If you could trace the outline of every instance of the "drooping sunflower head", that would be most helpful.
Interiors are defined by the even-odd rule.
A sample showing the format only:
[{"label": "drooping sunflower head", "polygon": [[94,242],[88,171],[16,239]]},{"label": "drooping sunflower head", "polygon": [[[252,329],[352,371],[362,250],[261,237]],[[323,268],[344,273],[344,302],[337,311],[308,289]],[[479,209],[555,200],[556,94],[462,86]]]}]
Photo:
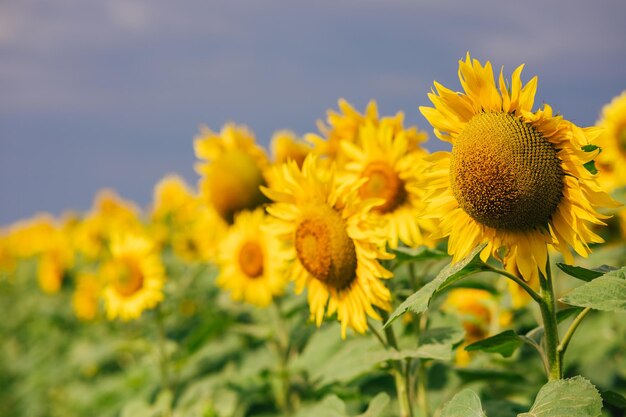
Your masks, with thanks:
[{"label": "drooping sunflower head", "polygon": [[384,250],[385,239],[377,232],[380,224],[368,213],[378,200],[361,200],[357,193],[362,181],[341,181],[336,179],[334,169],[322,163],[311,154],[305,160],[301,170],[294,162],[275,167],[272,175],[275,180],[263,191],[275,202],[267,209],[274,219],[270,227],[289,248],[289,258],[294,260],[290,274],[296,282],[296,291],[300,292],[307,287],[311,316],[319,327],[325,313],[330,316],[336,312],[344,338],[348,326],[363,334],[367,328],[367,316],[380,319],[373,306],[389,310],[390,293],[380,279],[392,277],[390,273],[381,266],[378,260],[391,257]]},{"label": "drooping sunflower head", "polygon": [[279,240],[263,228],[266,221],[266,216],[263,209],[259,208],[252,212],[242,211],[236,216],[234,224],[230,228],[221,242],[217,262],[220,268],[220,273],[216,281],[219,286],[230,291],[233,299],[237,301],[244,301],[260,307],[264,307],[270,304],[273,298],[283,293],[287,281],[285,272],[286,256]]},{"label": "drooping sunflower head", "polygon": [[382,125],[376,126],[369,122],[360,128],[360,145],[343,141],[341,150],[346,161],[343,177],[348,181],[364,181],[357,191],[362,200],[372,198],[380,200],[380,204],[373,208],[373,215],[381,216],[384,221],[382,231],[391,247],[397,247],[399,241],[409,246],[416,246],[425,243],[422,231],[432,229],[432,221],[418,218],[423,208],[423,193],[418,184],[418,177],[426,152],[420,148],[411,150],[406,132],[402,131],[396,132],[392,126]]},{"label": "drooping sunflower head", "polygon": [[265,184],[264,172],[268,164],[267,157],[263,149],[256,144],[253,134],[245,127],[227,123],[219,133],[213,132],[207,128],[202,128],[201,134],[196,138],[194,144],[196,156],[206,161],[197,165],[196,169],[202,177],[200,183],[200,190],[203,197],[227,222],[232,223],[235,213],[246,209],[251,210],[261,205],[266,201],[259,187]]},{"label": "drooping sunflower head", "polygon": [[104,300],[108,319],[112,320],[118,317],[124,321],[138,318],[144,310],[152,308],[163,300],[162,288],[165,281],[165,271],[158,254],[154,249],[154,244],[144,236],[132,234],[117,234],[111,240],[111,259],[103,265],[101,272],[104,284]]},{"label": "drooping sunflower head", "polygon": [[532,111],[537,83],[536,77],[523,86],[520,78],[523,65],[514,70],[509,88],[501,71],[497,87],[490,62],[483,65],[468,56],[459,63],[459,76],[464,92],[454,92],[435,82],[435,91],[428,95],[435,107],[420,107],[421,112],[433,126],[435,134],[441,139],[452,143],[452,153],[438,152],[429,158],[432,164],[424,178],[426,186],[430,188],[429,211],[441,218],[439,236],[450,236],[449,251],[458,261],[480,242],[489,242],[482,256],[497,255],[501,248],[505,248],[504,262],[526,279],[536,278],[538,269],[545,274],[548,244],[554,245],[564,256],[567,262],[573,261],[568,246],[584,257],[589,253],[589,244],[603,241],[590,228],[591,224],[603,224],[604,217],[596,211],[597,207],[614,205],[613,201],[601,191],[587,165],[598,154],[590,143],[597,132],[590,129],[582,129],[559,116],[555,116],[548,105],[537,111]]},{"label": "drooping sunflower head", "polygon": [[626,91],[624,91],[602,109],[601,117],[597,124],[597,126],[603,129],[596,143],[602,150],[596,161],[599,172],[598,178],[601,183],[607,190],[612,191],[617,188],[626,186]]}]

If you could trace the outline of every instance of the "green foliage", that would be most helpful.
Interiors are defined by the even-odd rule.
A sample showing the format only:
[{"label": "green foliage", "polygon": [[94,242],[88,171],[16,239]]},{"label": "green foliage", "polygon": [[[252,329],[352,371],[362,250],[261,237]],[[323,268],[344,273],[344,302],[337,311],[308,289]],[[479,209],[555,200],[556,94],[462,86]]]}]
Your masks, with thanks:
[{"label": "green foliage", "polygon": [[[550,381],[542,387],[537,395],[534,403],[528,412],[518,414],[518,417],[596,417],[601,415],[602,405],[602,399],[596,388],[587,380],[578,376],[570,379]],[[492,414],[485,414],[479,396],[473,391],[469,389],[464,389],[453,397],[451,401],[445,404],[441,413],[441,417],[496,417]]]},{"label": "green foliage", "polygon": [[465,350],[470,351],[481,351],[500,354],[504,357],[510,357],[525,341],[512,330],[508,330],[498,334],[481,340],[471,344],[465,347]]},{"label": "green foliage", "polygon": [[602,400],[598,391],[589,381],[584,378],[578,376],[570,379],[550,381],[542,387],[537,396],[534,403],[529,412],[520,414],[519,417],[596,417],[601,414],[602,406]]},{"label": "green foliage", "polygon": [[422,313],[427,309],[434,294],[438,291],[471,274],[482,271],[488,271],[489,269],[485,263],[480,259],[480,252],[484,249],[485,243],[474,249],[467,257],[457,263],[448,265],[431,281],[405,300],[391,315],[384,326],[387,327],[396,319],[404,314],[408,311],[418,314]]},{"label": "green foliage", "polygon": [[562,302],[571,305],[582,307],[589,307],[593,309],[607,311],[617,311],[626,312],[626,267],[621,269],[609,272],[594,280],[574,289],[571,292],[561,299]]},{"label": "green foliage", "polygon": [[413,262],[425,261],[430,260],[439,260],[447,258],[449,256],[444,252],[436,249],[432,249],[425,247],[412,248],[402,247],[397,248],[390,250],[395,256],[395,260],[398,264],[402,263]]},{"label": "green foliage", "polygon": [[464,389],[453,397],[451,401],[445,404],[441,413],[441,417],[486,417],[486,416],[482,408],[480,398],[472,390]]},{"label": "green foliage", "polygon": [[598,267],[593,269],[589,269],[578,266],[569,265],[561,263],[556,263],[557,267],[567,274],[575,278],[588,282],[600,277],[605,274],[618,269],[607,265],[602,265]]}]

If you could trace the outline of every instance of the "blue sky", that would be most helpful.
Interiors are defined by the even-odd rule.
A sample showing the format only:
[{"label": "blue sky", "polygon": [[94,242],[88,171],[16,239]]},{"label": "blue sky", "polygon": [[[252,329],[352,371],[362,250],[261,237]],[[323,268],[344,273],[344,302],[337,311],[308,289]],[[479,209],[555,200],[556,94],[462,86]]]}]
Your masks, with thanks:
[{"label": "blue sky", "polygon": [[[97,189],[109,187],[144,207],[150,200],[153,185],[167,173],[175,172],[196,183],[192,142],[200,123],[217,130],[228,120],[249,125],[263,145],[275,130],[289,128],[301,134],[316,131],[315,122],[343,96],[361,110],[370,98],[377,99],[382,115],[405,111],[407,122],[432,132],[416,108],[428,104],[427,95],[434,79],[458,91],[457,62],[467,52],[508,72],[525,62],[524,80],[539,75],[538,105],[545,102],[580,125],[594,124],[602,106],[626,87],[626,4],[623,0],[547,2],[416,0],[255,1],[77,0],[7,0],[0,4],[0,226],[45,210],[57,215],[66,209],[87,210]],[[443,147],[431,134],[430,150]]]}]

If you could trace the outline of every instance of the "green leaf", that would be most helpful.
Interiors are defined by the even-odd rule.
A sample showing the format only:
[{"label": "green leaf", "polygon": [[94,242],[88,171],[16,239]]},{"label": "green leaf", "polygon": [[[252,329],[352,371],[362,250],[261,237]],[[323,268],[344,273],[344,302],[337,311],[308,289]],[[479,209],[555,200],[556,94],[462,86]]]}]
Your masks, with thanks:
[{"label": "green leaf", "polygon": [[454,264],[450,264],[443,269],[435,278],[409,297],[393,312],[388,320],[383,327],[386,328],[395,320],[410,310],[418,315],[427,309],[431,299],[437,291],[455,282],[464,277],[477,272],[489,270],[487,265],[480,259],[480,252],[485,248],[486,244],[482,244],[477,247],[464,259]]},{"label": "green leaf", "polygon": [[622,410],[626,410],[626,398],[620,394],[616,392],[612,391],[605,391],[601,393],[602,398],[605,403]]},{"label": "green leaf", "polygon": [[437,327],[428,329],[422,332],[420,336],[420,343],[425,344],[448,344],[453,345],[463,340],[465,335],[465,330],[461,327],[445,326],[447,327]]},{"label": "green leaf", "polygon": [[464,389],[455,395],[449,402],[445,404],[441,413],[441,417],[486,417],[486,416],[482,408],[480,399],[476,393],[469,389]]},{"label": "green leaf", "polygon": [[585,152],[592,152],[599,148],[598,146],[591,144],[586,144],[588,145],[584,145],[581,149]]},{"label": "green leaf", "polygon": [[373,354],[381,350],[379,342],[374,338],[350,337],[346,340],[341,339],[338,324],[333,323],[324,326],[315,332],[302,353],[291,363],[294,370],[306,372],[317,387],[322,387],[336,382],[347,383],[360,376],[372,372],[376,362],[371,360]]},{"label": "green leaf", "polygon": [[601,272],[588,269],[582,267],[569,265],[561,263],[556,263],[557,267],[567,274],[575,278],[588,282],[603,275],[606,272]]},{"label": "green leaf", "polygon": [[389,360],[401,360],[410,358],[430,359],[448,361],[452,359],[452,345],[446,344],[427,344],[421,346],[416,349],[410,349],[397,351],[395,350],[388,350],[376,352],[372,354],[372,360],[378,362]]},{"label": "green leaf", "polygon": [[358,416],[356,417],[376,417],[380,415],[385,409],[390,402],[390,398],[388,394],[384,393],[380,393],[371,400],[366,411]]},{"label": "green leaf", "polygon": [[522,338],[513,331],[512,330],[508,330],[501,333],[473,343],[465,347],[465,351],[481,351],[500,354],[504,357],[510,357],[515,351],[518,348],[524,343]]},{"label": "green leaf", "polygon": [[626,312],[626,267],[610,272],[592,281],[577,287],[560,300],[567,304],[582,307],[589,307],[597,310]]},{"label": "green leaf", "polygon": [[596,388],[587,380],[579,375],[570,379],[550,381],[541,388],[530,411],[526,413],[519,414],[518,417],[596,417],[601,415],[602,404],[602,400],[600,395]]},{"label": "green leaf", "polygon": [[399,263],[419,261],[430,260],[435,260],[447,258],[448,256],[445,252],[434,249],[424,247],[412,248],[400,247],[395,249],[391,249],[391,252],[395,254],[395,260]]},{"label": "green leaf", "polygon": [[582,165],[590,172],[590,173],[594,175],[598,173],[598,171],[595,165],[595,161],[593,160],[590,161]]},{"label": "green leaf", "polygon": [[330,394],[321,401],[311,405],[308,407],[302,407],[296,415],[296,417],[315,417],[319,416],[332,417],[348,417],[345,404],[339,397],[334,394]]}]

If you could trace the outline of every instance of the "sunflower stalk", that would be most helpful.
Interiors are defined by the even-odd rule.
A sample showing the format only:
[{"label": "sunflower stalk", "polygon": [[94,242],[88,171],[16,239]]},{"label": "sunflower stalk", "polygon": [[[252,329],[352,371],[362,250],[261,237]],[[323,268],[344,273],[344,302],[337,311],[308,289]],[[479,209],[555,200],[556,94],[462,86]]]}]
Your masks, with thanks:
[{"label": "sunflower stalk", "polygon": [[272,321],[275,325],[274,339],[273,343],[276,349],[278,358],[277,373],[279,386],[275,393],[277,406],[288,415],[292,414],[294,410],[294,405],[291,396],[291,379],[289,371],[290,347],[290,338],[287,326],[283,318],[280,303],[280,299],[276,298],[272,304],[271,313],[272,317]]},{"label": "sunflower stalk", "polygon": [[[410,360],[406,365],[401,361],[392,360],[393,372],[400,411],[400,417],[413,417],[412,397],[410,387],[410,380],[409,376],[410,370]],[[386,340],[386,345],[394,350],[399,351],[397,340],[392,326],[388,326],[384,329]],[[389,320],[388,312],[382,311],[380,312],[384,322]]]},{"label": "sunflower stalk", "polygon": [[563,375],[562,362],[562,355],[558,352],[559,344],[558,324],[556,317],[556,307],[554,291],[550,267],[549,258],[548,257],[546,268],[546,273],[545,277],[539,270],[540,292],[541,300],[539,304],[541,313],[544,330],[544,347],[546,354],[548,365],[547,371],[549,380],[555,380],[562,379]]},{"label": "sunflower stalk", "polygon": [[158,336],[157,343],[162,387],[167,390],[171,390],[172,388],[169,373],[168,357],[166,343],[167,345],[167,338],[165,330],[163,310],[162,312],[161,306],[156,306],[155,315]]}]

